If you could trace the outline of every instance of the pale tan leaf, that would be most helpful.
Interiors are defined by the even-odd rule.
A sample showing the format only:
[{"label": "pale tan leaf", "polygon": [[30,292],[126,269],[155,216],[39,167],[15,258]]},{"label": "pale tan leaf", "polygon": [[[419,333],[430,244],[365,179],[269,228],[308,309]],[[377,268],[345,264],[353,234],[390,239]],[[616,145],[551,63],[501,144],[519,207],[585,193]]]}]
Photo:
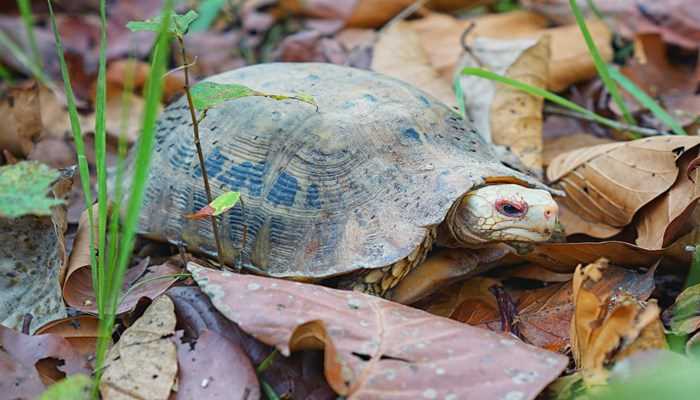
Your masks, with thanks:
[{"label": "pale tan leaf", "polygon": [[550,164],[553,159],[559,155],[570,151],[602,144],[607,144],[613,142],[611,139],[598,137],[585,133],[575,133],[553,138],[544,137],[543,158],[543,165],[545,168]]},{"label": "pale tan leaf", "polygon": [[105,400],[126,399],[131,400],[142,399],[163,400],[168,399],[177,374],[177,354],[175,344],[170,338],[174,333],[176,322],[173,303],[168,296],[160,296],[148,307],[143,316],[136,321],[122,335],[119,341],[109,352],[106,363],[107,367],[100,382],[100,392]]},{"label": "pale tan leaf", "polygon": [[27,156],[31,151],[42,130],[41,110],[38,85],[34,82],[30,82],[21,85],[7,88],[0,95],[0,114],[4,120],[0,127],[0,148],[8,151],[19,157]]},{"label": "pale tan leaf", "polygon": [[449,84],[444,82],[430,64],[428,57],[420,42],[417,34],[406,22],[400,21],[380,35],[374,48],[371,68],[375,71],[406,81],[432,95],[448,105],[452,106],[456,105],[456,99]]}]

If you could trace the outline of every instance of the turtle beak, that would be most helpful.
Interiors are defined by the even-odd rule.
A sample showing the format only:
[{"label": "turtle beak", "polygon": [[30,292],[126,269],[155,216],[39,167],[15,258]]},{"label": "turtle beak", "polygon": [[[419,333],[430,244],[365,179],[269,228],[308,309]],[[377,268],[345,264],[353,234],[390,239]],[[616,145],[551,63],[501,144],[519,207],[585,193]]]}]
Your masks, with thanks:
[{"label": "turtle beak", "polygon": [[554,232],[558,220],[559,208],[556,202],[552,201],[535,208],[533,211],[535,214],[533,218],[540,221],[533,221],[535,229],[533,229],[536,233],[541,234],[543,238],[539,240],[548,240]]}]

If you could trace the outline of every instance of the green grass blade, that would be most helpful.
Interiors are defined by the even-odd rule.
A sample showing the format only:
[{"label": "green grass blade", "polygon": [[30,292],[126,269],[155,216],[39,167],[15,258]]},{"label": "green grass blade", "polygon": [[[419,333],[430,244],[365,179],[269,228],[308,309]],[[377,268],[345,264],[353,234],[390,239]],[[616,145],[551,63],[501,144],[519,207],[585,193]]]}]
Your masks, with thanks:
[{"label": "green grass blade", "polygon": [[39,51],[34,31],[34,20],[31,8],[30,0],[17,0],[17,2],[30,46],[34,63],[40,68],[43,68],[43,62],[42,57]]},{"label": "green grass blade", "polygon": [[463,118],[467,119],[466,113],[466,109],[464,101],[464,93],[461,84],[461,74],[455,77],[453,82],[454,90],[456,97],[459,109],[459,111]]},{"label": "green grass blade", "polygon": [[648,95],[633,82],[625,76],[616,68],[610,68],[609,71],[612,78],[638,101],[649,110],[662,122],[669,127],[676,135],[687,135],[682,126],[668,113],[651,97]]},{"label": "green grass blade", "polygon": [[[85,155],[85,150],[80,123],[77,110],[76,103],[64,54],[62,43],[57,29],[55,17],[52,6],[51,0],[47,0],[52,30],[54,34],[56,50],[59,60],[60,66],[68,108],[70,124],[77,155],[80,176],[86,207],[91,210],[88,213],[88,219],[90,232],[93,232],[94,222],[92,210],[90,208],[92,201],[92,193],[90,185],[90,174],[87,159]],[[94,280],[99,282],[99,271],[96,270],[97,261],[94,244],[94,236],[90,234],[90,256],[92,267]],[[98,299],[98,310],[100,306]]]},{"label": "green grass blade", "polygon": [[620,126],[616,122],[601,116],[565,98],[541,88],[530,85],[480,68],[472,67],[464,67],[461,72],[462,75],[472,75],[498,82],[526,92],[532,95],[542,97],[550,101],[559,105],[588,116],[595,121],[601,124],[615,129]]},{"label": "green grass blade", "polygon": [[212,25],[227,0],[203,0],[197,9],[197,13],[199,14],[199,18],[190,25],[190,32],[202,32],[207,30]]},{"label": "green grass blade", "polygon": [[15,81],[14,80],[10,71],[2,64],[0,64],[0,79],[4,82],[11,84]]},{"label": "green grass blade", "polygon": [[607,64],[603,59],[588,29],[581,11],[575,0],[569,0],[571,8],[577,23],[592,57],[597,70],[606,88],[611,95],[613,101],[617,104],[623,115],[623,119],[629,124],[635,124],[635,121],[625,104],[616,84],[610,76]]},{"label": "green grass blade", "polygon": [[23,51],[7,36],[4,32],[0,31],[0,44],[8,50],[24,67],[28,69],[35,79],[46,86],[50,87],[53,85],[41,69],[25,55]]},{"label": "green grass blade", "polygon": [[100,37],[95,110],[95,147],[97,182],[98,210],[98,226],[97,265],[92,267],[101,271],[95,276],[103,278],[93,283],[98,301],[98,305],[104,305],[105,285],[110,281],[105,279],[106,275],[105,264],[106,254],[105,250],[106,246],[107,215],[108,205],[107,194],[106,149],[105,109],[106,105],[106,48],[107,44],[105,0],[100,0]]}]

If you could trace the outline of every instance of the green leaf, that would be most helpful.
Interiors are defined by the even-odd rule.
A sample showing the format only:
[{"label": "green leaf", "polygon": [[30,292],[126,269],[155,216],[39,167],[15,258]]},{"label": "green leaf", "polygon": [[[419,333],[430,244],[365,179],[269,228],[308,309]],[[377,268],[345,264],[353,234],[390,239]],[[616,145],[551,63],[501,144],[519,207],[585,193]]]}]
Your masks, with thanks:
[{"label": "green leaf", "polygon": [[91,392],[92,380],[87,375],[81,374],[75,374],[67,377],[48,387],[49,388],[40,395],[39,400],[63,400],[67,399],[74,400],[91,400]]},{"label": "green leaf", "polygon": [[224,4],[226,4],[227,0],[202,0],[197,10],[199,17],[196,21],[194,21],[190,27],[190,32],[202,32],[207,30],[215,20]]},{"label": "green leaf", "polygon": [[678,295],[672,308],[672,317],[670,323],[671,332],[678,335],[687,334],[694,332],[700,324],[700,318],[699,314],[700,308],[700,284],[696,284],[685,289]]},{"label": "green leaf", "polygon": [[4,217],[15,218],[26,215],[50,215],[52,206],[62,204],[63,200],[46,197],[52,184],[59,176],[59,172],[44,165],[36,162],[22,162],[0,167],[0,216]]},{"label": "green leaf", "polygon": [[[197,19],[198,15],[197,11],[190,10],[184,15],[173,14],[170,20],[170,23],[168,29],[169,33],[179,36],[182,36],[186,34],[191,23]],[[131,21],[126,24],[127,28],[134,32],[145,31],[159,32],[162,19],[162,14],[151,19],[143,21]]]},{"label": "green leaf", "polygon": [[220,215],[221,214],[235,206],[240,200],[240,192],[229,191],[215,198],[211,203],[192,214],[185,215],[186,218],[193,219],[203,219],[208,217]]},{"label": "green leaf", "polygon": [[625,76],[616,68],[610,68],[609,71],[612,78],[638,101],[655,115],[661,122],[670,127],[675,134],[680,135],[687,135],[687,134],[679,123],[658,104],[653,98],[648,95],[632,81]]},{"label": "green leaf", "polygon": [[284,95],[264,93],[239,84],[221,84],[207,81],[198,83],[191,88],[191,94],[193,99],[193,103],[196,109],[202,111],[212,108],[226,101],[245,97],[256,96],[266,97],[277,100],[282,100],[293,99],[313,105],[318,107],[313,97],[307,94]]}]

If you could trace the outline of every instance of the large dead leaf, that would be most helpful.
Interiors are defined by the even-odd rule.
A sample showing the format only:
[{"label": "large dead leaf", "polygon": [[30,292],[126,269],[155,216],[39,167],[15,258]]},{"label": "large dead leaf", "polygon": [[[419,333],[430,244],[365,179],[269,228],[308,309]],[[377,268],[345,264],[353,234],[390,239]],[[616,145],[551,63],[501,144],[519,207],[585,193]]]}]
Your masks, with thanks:
[{"label": "large dead leaf", "polygon": [[173,303],[167,296],[160,296],[148,307],[143,316],[139,319],[123,333],[119,341],[109,352],[106,362],[106,367],[100,383],[100,392],[105,400],[122,399],[150,399],[154,400],[163,399],[168,399],[178,371],[176,346],[170,338],[173,336],[176,322]]},{"label": "large dead leaf", "polygon": [[458,19],[447,14],[435,13],[430,13],[426,17],[407,22],[418,33],[422,46],[427,52],[431,64],[448,85],[452,85],[453,76],[457,64],[463,53],[461,38],[465,30],[473,24],[473,30],[467,38],[468,43],[472,43],[474,38],[483,37],[507,39],[520,38],[531,35],[547,27],[547,20],[541,16],[534,13],[522,11],[515,11],[501,14],[486,14],[472,19]]},{"label": "large dead leaf", "polygon": [[53,334],[62,337],[68,341],[75,350],[86,357],[92,357],[95,353],[96,345],[99,332],[98,327],[99,321],[97,317],[93,315],[84,314],[53,321],[38,328],[35,334]]},{"label": "large dead leaf", "polygon": [[3,122],[0,126],[0,148],[11,152],[18,156],[26,156],[31,152],[34,143],[38,138],[42,128],[39,98],[39,87],[34,81],[0,91],[0,113],[3,117]]},{"label": "large dead leaf", "polygon": [[256,400],[260,398],[260,389],[255,370],[245,352],[234,343],[212,331],[203,331],[194,344],[179,340],[175,342],[178,349],[179,381],[176,399],[193,399],[224,398]]},{"label": "large dead leaf", "polygon": [[[537,97],[487,79],[469,75],[460,78],[465,110],[477,129],[487,140],[500,145],[509,146],[525,165],[536,173],[542,175],[542,98]],[[549,36],[539,39],[500,40],[487,38],[478,38],[471,44],[469,52],[465,53],[460,63],[460,69],[467,66],[484,68],[511,78],[524,81],[531,85],[543,88],[547,82],[549,51]]]},{"label": "large dead leaf", "polygon": [[[454,284],[422,302],[420,307],[434,314],[454,319],[463,322],[497,331],[503,331],[503,316],[510,318],[523,339],[532,344],[549,350],[563,352],[570,347],[569,337],[570,323],[573,312],[571,279],[539,289],[521,289],[516,286],[511,287],[506,281],[504,288],[517,307],[515,315],[507,315],[508,311],[500,308],[498,300],[490,287],[499,283],[492,279],[477,277],[462,283]],[[596,295],[606,297],[627,293],[641,300],[646,300],[654,289],[653,271],[642,274],[623,268],[610,266],[605,279],[599,281],[591,289]]]},{"label": "large dead leaf", "polygon": [[698,156],[698,148],[693,148],[681,157],[678,163],[680,172],[674,184],[669,190],[639,211],[639,218],[636,225],[638,235],[636,241],[638,246],[650,249],[661,249],[669,245],[683,234],[692,229],[692,222],[690,217],[700,196],[700,175],[697,169],[687,173],[690,162]]},{"label": "large dead leaf", "polygon": [[[206,331],[214,332],[234,345],[243,349],[254,365],[260,365],[275,349],[259,341],[244,332],[234,323],[227,319],[216,310],[207,296],[196,286],[178,286],[170,289],[167,294],[174,302],[178,323],[185,331],[189,337],[197,337]],[[266,370],[259,374],[260,379],[270,385],[281,398],[319,400],[336,398],[335,394],[325,381],[323,371],[323,355],[316,351],[296,352],[289,357],[276,357]],[[247,371],[236,371],[244,376]]]},{"label": "large dead leaf", "polygon": [[438,74],[430,64],[427,54],[421,44],[418,36],[408,23],[402,21],[395,24],[379,36],[378,40],[374,47],[371,69],[408,82],[432,95],[450,106],[456,105],[456,98],[449,84],[440,79]]},{"label": "large dead leaf", "polygon": [[414,3],[414,0],[386,0],[379,3],[371,0],[354,0],[340,1],[318,0],[282,0],[280,3],[283,10],[290,12],[317,18],[332,19],[345,21],[347,26],[358,27],[376,28],[382,25],[404,9]]},{"label": "large dead leaf", "polygon": [[605,383],[607,376],[606,366],[613,362],[619,361],[638,350],[646,348],[667,348],[662,326],[659,317],[659,309],[655,301],[643,302],[624,292],[620,294],[600,296],[591,289],[598,281],[607,279],[608,263],[604,258],[583,268],[578,267],[574,275],[573,284],[573,296],[574,312],[571,322],[571,342],[572,354],[577,367],[581,370],[584,381],[589,385]]},{"label": "large dead leaf", "polygon": [[613,264],[637,268],[646,268],[652,265],[660,259],[664,252],[659,250],[649,250],[638,247],[633,244],[619,241],[605,241],[602,242],[549,243],[538,245],[530,252],[520,257],[532,262],[541,265],[554,271],[567,272],[573,271],[578,264],[592,263],[601,257],[605,257]]},{"label": "large dead leaf", "polygon": [[676,162],[681,154],[700,143],[700,137],[663,136],[626,142],[606,144],[575,150],[561,155],[552,161],[547,171],[548,180],[564,190],[568,196],[557,199],[567,210],[562,212],[560,218],[568,234],[582,233],[599,238],[610,237],[629,224],[637,211],[670,188],[675,181],[678,174]]},{"label": "large dead leaf", "polygon": [[611,139],[603,138],[584,133],[574,133],[552,138],[544,137],[543,158],[543,166],[546,168],[551,162],[555,158],[561,154],[584,147],[589,147],[602,144],[607,144],[613,142]]},{"label": "large dead leaf", "polygon": [[[64,235],[67,226],[65,205],[61,204],[50,207],[50,216],[27,215],[16,218],[0,217],[0,323],[10,327],[21,328],[26,317],[31,319],[30,332],[47,322],[65,317],[66,313],[60,291],[60,281],[63,269],[67,262],[67,258],[64,241]],[[63,199],[72,187],[74,169],[64,170],[51,188],[52,198]]]},{"label": "large dead leaf", "polygon": [[35,398],[44,390],[44,386],[52,383],[60,379],[67,374],[84,373],[89,373],[90,369],[87,360],[74,350],[66,340],[56,335],[48,334],[33,336],[22,334],[0,324],[0,391],[2,398],[13,399],[24,399]]},{"label": "large dead leaf", "polygon": [[370,398],[487,398],[516,397],[524,399],[534,398],[544,386],[560,373],[566,364],[565,358],[490,332],[431,315],[421,311],[365,294],[330,289],[314,285],[208,270],[190,262],[188,267],[197,282],[209,296],[217,309],[261,341],[276,346],[284,356],[295,350],[324,348],[326,379],[336,392],[351,399]]}]

